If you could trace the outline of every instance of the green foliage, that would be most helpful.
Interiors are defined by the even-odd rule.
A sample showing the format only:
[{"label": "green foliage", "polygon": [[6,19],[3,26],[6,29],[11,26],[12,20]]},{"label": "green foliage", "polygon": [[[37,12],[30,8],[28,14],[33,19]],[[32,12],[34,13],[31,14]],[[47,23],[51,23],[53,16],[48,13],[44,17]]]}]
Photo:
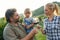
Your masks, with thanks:
[{"label": "green foliage", "polygon": [[38,34],[35,35],[36,40],[46,40],[46,35],[42,34],[41,31],[38,31]]},{"label": "green foliage", "polygon": [[54,3],[58,4],[59,8],[60,6],[60,2],[55,2],[57,1],[53,2]]},{"label": "green foliage", "polygon": [[3,35],[2,37],[3,33],[3,30],[6,24],[6,22],[5,18],[1,18],[0,21],[0,40],[3,40]]},{"label": "green foliage", "polygon": [[38,15],[39,23],[43,28],[43,22],[45,18],[48,18],[44,15],[40,15],[39,17]]},{"label": "green foliage", "polygon": [[20,23],[24,22],[23,21],[23,18],[20,18]]}]

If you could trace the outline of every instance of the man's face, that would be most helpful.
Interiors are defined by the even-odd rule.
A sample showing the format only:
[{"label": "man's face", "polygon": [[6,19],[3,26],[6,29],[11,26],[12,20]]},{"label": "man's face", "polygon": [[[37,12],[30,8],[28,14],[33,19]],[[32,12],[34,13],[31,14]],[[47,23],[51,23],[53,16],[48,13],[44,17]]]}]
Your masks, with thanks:
[{"label": "man's face", "polygon": [[14,14],[12,18],[12,21],[16,23],[19,22],[19,18],[20,18],[17,12],[14,12]]}]

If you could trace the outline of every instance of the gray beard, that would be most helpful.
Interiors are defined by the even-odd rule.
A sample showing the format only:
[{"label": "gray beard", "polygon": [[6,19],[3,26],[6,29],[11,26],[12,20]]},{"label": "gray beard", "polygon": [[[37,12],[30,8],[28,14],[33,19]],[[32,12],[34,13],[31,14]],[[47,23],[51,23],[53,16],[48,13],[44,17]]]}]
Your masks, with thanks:
[{"label": "gray beard", "polygon": [[16,20],[15,23],[18,23],[19,21],[20,20]]}]

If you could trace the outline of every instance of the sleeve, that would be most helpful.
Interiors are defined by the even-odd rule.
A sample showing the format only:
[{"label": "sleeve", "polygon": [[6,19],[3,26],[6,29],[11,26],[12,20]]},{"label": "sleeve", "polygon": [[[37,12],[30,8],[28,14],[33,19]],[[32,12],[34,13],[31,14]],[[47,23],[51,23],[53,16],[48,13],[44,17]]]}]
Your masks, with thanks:
[{"label": "sleeve", "polygon": [[33,18],[31,18],[31,22],[34,23],[35,22]]},{"label": "sleeve", "polygon": [[6,29],[5,31],[4,29],[3,36],[4,40],[21,40],[17,38],[17,37],[11,29]]}]

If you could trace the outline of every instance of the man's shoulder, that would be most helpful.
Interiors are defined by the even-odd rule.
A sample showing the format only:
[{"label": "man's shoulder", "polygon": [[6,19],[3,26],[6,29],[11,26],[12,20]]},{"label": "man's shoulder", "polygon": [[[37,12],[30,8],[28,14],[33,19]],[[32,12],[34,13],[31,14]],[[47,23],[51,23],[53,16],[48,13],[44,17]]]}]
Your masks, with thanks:
[{"label": "man's shoulder", "polygon": [[10,23],[7,23],[5,27],[10,27]]},{"label": "man's shoulder", "polygon": [[10,28],[9,22],[6,26],[5,25],[4,31],[8,31]]}]

